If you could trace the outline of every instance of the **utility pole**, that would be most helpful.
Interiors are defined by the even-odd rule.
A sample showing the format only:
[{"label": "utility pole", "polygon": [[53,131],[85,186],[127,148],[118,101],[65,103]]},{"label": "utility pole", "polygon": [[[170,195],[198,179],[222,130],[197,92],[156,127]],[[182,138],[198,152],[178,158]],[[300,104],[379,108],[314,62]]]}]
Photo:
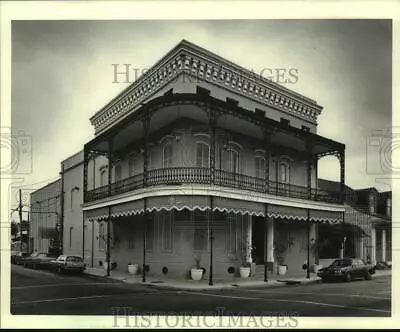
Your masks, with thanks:
[{"label": "utility pole", "polygon": [[23,209],[22,200],[22,191],[23,190],[19,189],[19,204],[18,209],[19,211],[20,225],[22,225],[22,207]]}]

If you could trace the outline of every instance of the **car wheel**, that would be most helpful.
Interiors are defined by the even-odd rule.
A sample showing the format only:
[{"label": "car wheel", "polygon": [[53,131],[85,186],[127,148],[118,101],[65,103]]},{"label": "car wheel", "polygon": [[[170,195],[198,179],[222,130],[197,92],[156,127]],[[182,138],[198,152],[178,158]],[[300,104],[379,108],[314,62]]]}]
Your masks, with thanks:
[{"label": "car wheel", "polygon": [[345,281],[348,282],[352,281],[352,277],[350,272],[347,272],[345,275]]},{"label": "car wheel", "polygon": [[369,272],[368,270],[365,275],[365,280],[371,280],[372,278],[370,273]]}]

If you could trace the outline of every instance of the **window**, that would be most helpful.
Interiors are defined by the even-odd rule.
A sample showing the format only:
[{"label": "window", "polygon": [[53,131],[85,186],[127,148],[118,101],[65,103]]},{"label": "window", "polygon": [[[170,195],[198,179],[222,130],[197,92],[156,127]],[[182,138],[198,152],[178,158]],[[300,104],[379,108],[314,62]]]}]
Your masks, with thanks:
[{"label": "window", "polygon": [[202,251],[207,249],[207,237],[208,233],[207,224],[207,212],[199,211],[197,210],[193,212],[194,224],[194,250]]},{"label": "window", "polygon": [[106,240],[105,227],[105,223],[103,222],[102,221],[99,225],[99,250],[104,250],[106,245]]},{"label": "window", "polygon": [[305,131],[310,132],[310,128],[306,126],[302,125],[301,128],[301,129]]},{"label": "window", "polygon": [[120,163],[115,166],[114,174],[115,176],[115,182],[117,182],[121,180],[122,174],[122,167]]},{"label": "window", "polygon": [[227,222],[226,243],[226,250],[230,252],[236,252],[237,248],[237,235],[236,218],[235,214],[231,213],[227,213]]},{"label": "window", "polygon": [[150,216],[146,221],[146,249],[147,251],[151,251],[153,250],[154,242],[155,229],[154,224],[154,218]]},{"label": "window", "polygon": [[164,146],[163,151],[163,168],[168,168],[172,166],[172,150],[173,152],[172,145],[170,144],[168,144]]},{"label": "window", "polygon": [[223,155],[224,157],[223,158],[224,170],[233,173],[238,173],[240,169],[240,159],[239,152],[235,150],[231,149],[224,151]]},{"label": "window", "polygon": [[69,248],[72,248],[72,235],[73,227],[70,227],[69,230]]},{"label": "window", "polygon": [[166,211],[168,212],[163,212],[161,216],[162,228],[162,240],[163,250],[170,251],[172,250],[173,246],[173,226],[174,212],[172,211]]},{"label": "window", "polygon": [[290,181],[290,170],[289,165],[288,165],[285,163],[281,163],[280,168],[280,181],[283,183],[288,184]]},{"label": "window", "polygon": [[258,178],[265,178],[266,162],[267,161],[263,158],[259,156],[258,155],[255,159],[255,176]]},{"label": "window", "polygon": [[210,150],[209,146],[207,144],[200,142],[198,142],[197,145],[197,151],[196,166],[199,167],[209,167],[209,165],[210,153],[209,155]]},{"label": "window", "polygon": [[135,156],[131,156],[128,161],[129,175],[130,176],[132,176],[136,174],[137,170],[137,158]]}]

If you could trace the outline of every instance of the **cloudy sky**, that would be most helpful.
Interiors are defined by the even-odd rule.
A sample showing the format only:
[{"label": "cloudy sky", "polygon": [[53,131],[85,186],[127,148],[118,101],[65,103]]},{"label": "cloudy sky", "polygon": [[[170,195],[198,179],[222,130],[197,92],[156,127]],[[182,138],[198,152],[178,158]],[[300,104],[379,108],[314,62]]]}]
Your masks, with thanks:
[{"label": "cloudy sky", "polygon": [[[389,190],[388,186],[382,184],[389,175],[385,166],[381,170],[382,159],[380,152],[388,139],[385,135],[377,134],[375,139],[371,138],[374,132],[388,129],[391,125],[391,51],[392,29],[390,21],[365,20],[265,20],[169,21],[14,21],[12,25],[12,131],[20,137],[26,135],[32,151],[21,155],[19,166],[24,173],[24,188],[38,188],[56,178],[60,170],[60,161],[79,151],[95,134],[88,118],[128,85],[123,83],[114,83],[113,64],[129,64],[136,69],[149,68],[182,39],[188,40],[257,73],[265,69],[296,69],[298,80],[284,85],[315,100],[324,108],[319,120],[318,133],[346,144],[346,183],[353,188],[375,186],[382,190]],[[327,158],[319,162],[319,176],[339,181],[339,165],[336,159]]]}]

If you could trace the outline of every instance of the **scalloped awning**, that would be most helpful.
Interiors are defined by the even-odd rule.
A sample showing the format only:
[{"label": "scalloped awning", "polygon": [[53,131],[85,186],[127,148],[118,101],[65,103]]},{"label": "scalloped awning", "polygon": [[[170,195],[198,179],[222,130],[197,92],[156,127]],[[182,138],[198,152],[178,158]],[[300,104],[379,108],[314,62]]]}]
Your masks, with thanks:
[{"label": "scalloped awning", "polygon": [[[169,211],[174,210],[181,211],[185,209],[192,211],[196,210],[205,211],[210,209],[210,200],[209,196],[186,196],[180,195],[178,196],[161,196],[148,198],[146,211],[150,212],[157,211]],[[218,197],[214,197],[213,207],[213,211],[231,213],[245,215],[265,217],[265,205],[262,203]],[[295,207],[275,205],[268,205],[268,217],[297,221],[307,221],[307,209]],[[111,207],[111,219],[140,214],[144,212],[144,199],[134,201],[116,205]],[[315,210],[310,210],[310,220],[313,222],[323,222],[336,223],[342,221],[342,212]],[[108,220],[109,212],[107,207],[103,207],[95,210],[84,211],[85,219],[89,221],[99,221]]]}]

